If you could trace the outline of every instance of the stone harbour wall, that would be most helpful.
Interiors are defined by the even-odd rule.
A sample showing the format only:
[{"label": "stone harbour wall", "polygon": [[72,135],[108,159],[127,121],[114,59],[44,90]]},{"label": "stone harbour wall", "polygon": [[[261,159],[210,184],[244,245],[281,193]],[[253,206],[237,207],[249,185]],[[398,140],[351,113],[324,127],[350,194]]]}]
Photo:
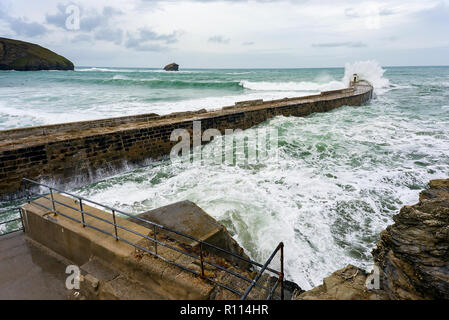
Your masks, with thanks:
[{"label": "stone harbour wall", "polygon": [[261,123],[274,116],[306,116],[316,112],[326,112],[345,105],[354,106],[362,105],[372,98],[373,90],[372,85],[362,82],[351,88],[327,92],[312,96],[271,101],[249,105],[238,103],[234,106],[222,108],[218,110],[175,113],[165,116],[160,116],[153,114],[44,126],[0,131],[0,199],[6,199],[20,196],[23,185],[22,177],[57,184],[92,182],[98,177],[121,169],[125,163],[133,165],[137,165],[148,159],[156,159],[169,154],[173,146],[179,142],[170,141],[171,132],[176,129],[186,129],[192,133],[193,121],[201,121],[201,131],[212,128],[220,130],[224,134],[224,129],[246,129]]}]

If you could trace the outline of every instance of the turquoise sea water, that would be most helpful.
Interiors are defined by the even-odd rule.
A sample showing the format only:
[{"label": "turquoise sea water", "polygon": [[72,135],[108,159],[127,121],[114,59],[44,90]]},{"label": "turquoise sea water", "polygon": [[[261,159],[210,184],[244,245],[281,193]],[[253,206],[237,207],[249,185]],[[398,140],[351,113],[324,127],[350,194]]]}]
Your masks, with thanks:
[{"label": "turquoise sea water", "polygon": [[[349,263],[366,268],[370,267],[371,251],[384,228],[392,222],[392,218],[403,205],[417,202],[419,192],[433,178],[449,177],[449,67],[414,67],[380,68],[375,62],[361,62],[333,69],[257,70],[184,70],[178,73],[167,73],[149,69],[79,68],[74,72],[0,72],[0,129],[153,112],[161,114],[205,108],[212,109],[232,104],[236,101],[262,98],[266,100],[312,94],[320,91],[342,88],[347,85],[348,76],[355,72],[375,85],[376,96],[368,105],[360,107],[343,107],[328,113],[312,115],[304,118],[277,117],[262,124],[258,128],[277,129],[279,134],[278,159],[269,159],[259,166],[202,165],[195,163],[179,165],[167,160],[152,162],[147,167],[130,169],[82,187],[70,185],[65,187],[85,197],[134,213],[142,212],[180,200],[192,200],[225,225],[253,259],[264,261],[280,240],[286,244],[286,266],[288,277],[306,289],[320,284],[324,277]],[[20,205],[19,201],[0,203],[0,211]],[[214,141],[203,148],[214,148]]]},{"label": "turquoise sea water", "polygon": [[152,112],[163,114],[179,111],[187,111],[195,109],[221,107],[241,99],[262,98],[269,99],[308,94],[310,92],[342,87],[340,69],[305,70],[228,70],[185,70],[175,73],[171,73],[149,69],[77,68],[75,72],[46,71],[21,73],[12,71],[0,73],[0,129],[109,117]]}]

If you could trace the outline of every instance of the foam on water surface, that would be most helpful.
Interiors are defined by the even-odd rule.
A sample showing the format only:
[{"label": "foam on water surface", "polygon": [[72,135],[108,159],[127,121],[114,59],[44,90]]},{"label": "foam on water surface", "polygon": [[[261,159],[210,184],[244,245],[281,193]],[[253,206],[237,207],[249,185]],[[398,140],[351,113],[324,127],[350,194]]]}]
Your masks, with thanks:
[{"label": "foam on water surface", "polygon": [[[184,74],[176,75],[154,72],[145,77],[133,70],[119,73],[95,70],[80,73],[99,79],[111,79],[117,75],[133,79],[149,79],[159,75],[165,80],[241,82],[240,89],[170,89],[178,95],[187,95],[181,100],[168,91],[151,89],[144,86],[115,86],[112,91],[101,88],[112,84],[95,85],[97,97],[82,84],[76,95],[81,102],[76,108],[63,99],[51,102],[54,97],[39,87],[39,80],[29,82],[21,75],[23,100],[14,94],[19,86],[0,89],[5,93],[0,100],[0,126],[12,120],[16,125],[28,117],[30,123],[54,117],[59,110],[74,119],[154,112],[165,113],[231,105],[238,100],[273,99],[344,87],[353,73],[373,83],[377,97],[364,107],[343,107],[328,113],[315,114],[305,118],[275,117],[258,128],[277,129],[279,134],[278,158],[274,158],[257,165],[219,165],[191,163],[182,165],[165,160],[152,162],[146,167],[133,169],[74,190],[81,195],[132,213],[138,213],[182,200],[192,200],[225,225],[253,259],[264,261],[281,240],[286,244],[286,276],[306,289],[319,285],[324,277],[349,263],[365,268],[371,265],[371,252],[380,234],[403,205],[415,203],[419,193],[430,179],[449,177],[449,96],[444,83],[449,75],[449,68],[390,68],[385,72],[376,62],[360,62],[347,65],[345,72],[341,69],[249,71],[245,70],[205,71],[201,74]],[[67,73],[52,73],[52,77],[72,77]],[[203,147],[206,152],[215,146],[213,142]],[[44,110],[43,105],[54,105],[54,110]],[[33,101],[46,98],[46,103]],[[40,73],[44,80],[48,73]],[[158,94],[165,96],[157,101]]]}]

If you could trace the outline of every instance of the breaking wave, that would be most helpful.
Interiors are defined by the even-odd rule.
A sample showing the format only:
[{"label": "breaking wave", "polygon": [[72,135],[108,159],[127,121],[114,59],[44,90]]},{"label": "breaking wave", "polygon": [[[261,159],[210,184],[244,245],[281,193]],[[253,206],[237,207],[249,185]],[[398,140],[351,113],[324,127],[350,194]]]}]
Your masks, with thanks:
[{"label": "breaking wave", "polygon": [[268,82],[264,81],[260,82],[248,81],[244,80],[239,83],[246,89],[262,91],[306,91],[317,92],[342,89],[349,86],[351,76],[354,74],[358,74],[360,79],[370,82],[378,93],[384,92],[384,89],[391,87],[390,81],[384,77],[385,70],[381,67],[379,63],[375,61],[361,61],[353,63],[347,63],[345,66],[345,72],[341,81],[335,80],[328,76],[321,76],[316,79],[318,81],[284,82]]},{"label": "breaking wave", "polygon": [[379,63],[375,61],[360,61],[353,63],[347,63],[345,66],[345,73],[342,80],[345,86],[349,86],[351,76],[357,73],[361,80],[365,80],[371,83],[376,90],[380,90],[385,89],[390,87],[390,81],[386,78],[384,78],[385,69],[383,69]]},{"label": "breaking wave", "polygon": [[339,81],[332,81],[328,83],[321,84],[319,83],[303,81],[304,82],[260,82],[244,81],[239,82],[244,88],[252,90],[267,91],[314,91],[312,92],[318,91],[335,90],[344,88],[344,84]]},{"label": "breaking wave", "polygon": [[[317,78],[310,81],[270,81],[269,78],[263,81],[257,81],[250,79],[235,79],[235,76],[245,76],[251,72],[227,72],[226,75],[234,76],[232,79],[221,79],[219,80],[207,79],[199,81],[196,77],[180,78],[171,78],[177,74],[188,73],[209,73],[212,77],[215,71],[182,71],[175,74],[168,74],[162,70],[134,69],[91,68],[77,69],[76,71],[107,73],[113,72],[118,73],[111,78],[104,78],[104,76],[97,78],[70,78],[62,81],[73,81],[88,82],[97,84],[130,85],[142,85],[154,88],[199,88],[232,89],[236,90],[243,89],[255,91],[304,92],[317,92],[341,89],[348,86],[352,75],[357,73],[361,79],[369,81],[374,87],[377,93],[385,92],[385,89],[391,89],[392,87],[389,80],[384,77],[385,70],[375,61],[360,61],[346,64],[343,78],[339,80],[327,75],[322,75]],[[170,76],[168,78],[156,76],[153,78],[147,78],[135,75],[142,72],[150,72],[157,73],[162,72]]]},{"label": "breaking wave", "polygon": [[87,84],[91,84],[108,85],[108,84],[121,86],[134,85],[139,85],[154,88],[170,88],[174,89],[179,88],[181,89],[186,88],[193,88],[191,89],[199,88],[232,89],[236,90],[243,89],[243,86],[237,81],[198,81],[180,80],[149,78],[134,78],[130,76],[122,75],[115,75],[111,78],[68,78],[60,80],[62,82],[77,82]]},{"label": "breaking wave", "polygon": [[[92,67],[90,68],[75,68],[76,73],[77,72],[111,72],[132,73],[161,73],[168,74],[167,71],[160,69],[128,69],[106,68]],[[198,70],[180,70],[182,71],[177,71],[176,74],[191,73],[202,73],[206,71]]]}]

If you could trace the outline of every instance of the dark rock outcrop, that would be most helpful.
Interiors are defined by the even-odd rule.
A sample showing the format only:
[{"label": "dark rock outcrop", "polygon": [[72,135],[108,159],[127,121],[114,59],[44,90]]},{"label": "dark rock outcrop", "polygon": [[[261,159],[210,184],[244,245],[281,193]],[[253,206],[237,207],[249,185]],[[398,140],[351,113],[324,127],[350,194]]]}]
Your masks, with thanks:
[{"label": "dark rock outcrop", "polygon": [[293,297],[294,300],[385,300],[389,298],[383,290],[368,290],[365,284],[367,280],[368,274],[363,270],[351,265],[349,265],[344,268],[335,272],[331,275],[323,280],[323,284],[311,290],[298,294]]},{"label": "dark rock outcrop", "polygon": [[167,71],[179,71],[179,65],[175,63],[172,63],[164,67],[164,70]]},{"label": "dark rock outcrop", "polygon": [[0,70],[32,71],[45,70],[74,70],[74,66],[72,62],[65,58],[49,50],[38,45],[22,41],[4,38],[0,38]]},{"label": "dark rock outcrop", "polygon": [[449,179],[435,180],[429,183],[430,188],[421,193],[419,203],[412,206],[406,206],[402,208],[399,214],[394,217],[395,224],[389,227],[381,233],[381,239],[373,253],[375,263],[380,267],[380,278],[382,287],[388,294],[391,299],[449,299]]}]

